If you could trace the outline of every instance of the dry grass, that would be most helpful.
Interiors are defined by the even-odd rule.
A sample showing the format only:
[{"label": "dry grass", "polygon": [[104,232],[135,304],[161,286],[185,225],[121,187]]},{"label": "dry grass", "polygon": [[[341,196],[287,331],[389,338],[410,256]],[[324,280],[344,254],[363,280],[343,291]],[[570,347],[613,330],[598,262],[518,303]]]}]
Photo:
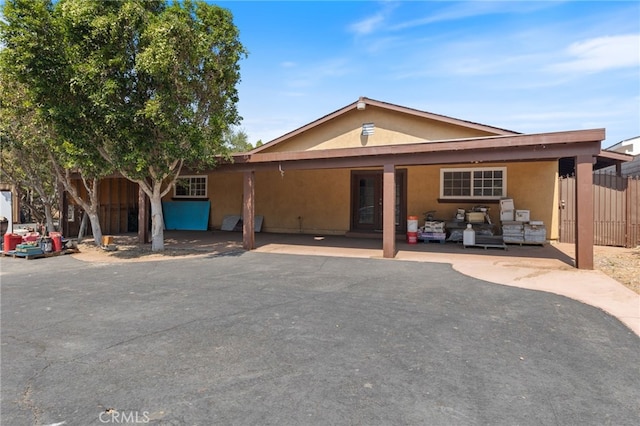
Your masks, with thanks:
[{"label": "dry grass", "polygon": [[629,288],[640,295],[640,246],[634,249],[612,248],[606,248],[596,247],[594,260],[595,268],[603,272]]}]

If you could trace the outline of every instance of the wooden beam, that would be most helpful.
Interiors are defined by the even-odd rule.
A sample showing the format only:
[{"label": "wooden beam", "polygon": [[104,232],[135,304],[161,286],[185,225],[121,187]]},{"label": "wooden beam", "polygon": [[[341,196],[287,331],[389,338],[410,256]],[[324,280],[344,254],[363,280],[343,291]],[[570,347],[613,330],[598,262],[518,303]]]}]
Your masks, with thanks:
[{"label": "wooden beam", "polygon": [[392,162],[384,165],[383,176],[383,258],[394,258],[396,254],[396,248],[395,231],[396,227],[395,223],[396,191],[396,180],[395,166]]},{"label": "wooden beam", "polygon": [[575,244],[576,262],[576,268],[590,270],[594,269],[594,228],[593,183],[593,156],[582,155],[575,157],[576,169],[576,240]]},{"label": "wooden beam", "polygon": [[226,171],[241,172],[249,170],[260,171],[288,170],[333,169],[345,168],[380,167],[385,163],[392,162],[397,166],[452,164],[516,161],[556,160],[565,157],[573,157],[577,155],[588,155],[595,156],[600,150],[600,141],[586,143],[546,146],[528,146],[462,150],[404,153],[383,153],[375,155],[362,155],[354,157],[323,158],[258,162],[236,162],[232,164],[221,164],[213,171]]},{"label": "wooden beam", "polygon": [[251,250],[255,249],[255,172],[253,171],[244,171],[243,192],[243,248],[247,250]]},{"label": "wooden beam", "polygon": [[253,164],[265,162],[281,162],[320,159],[328,160],[338,158],[425,153],[445,152],[447,151],[460,153],[467,150],[488,149],[494,148],[501,150],[519,147],[543,151],[557,145],[563,145],[567,144],[578,145],[583,143],[598,142],[597,149],[592,155],[596,155],[601,152],[600,143],[605,137],[604,129],[585,130],[536,134],[501,136],[435,141],[426,141],[418,143],[376,146],[352,148],[343,148],[305,151],[246,154],[234,156],[234,164],[242,163]]}]

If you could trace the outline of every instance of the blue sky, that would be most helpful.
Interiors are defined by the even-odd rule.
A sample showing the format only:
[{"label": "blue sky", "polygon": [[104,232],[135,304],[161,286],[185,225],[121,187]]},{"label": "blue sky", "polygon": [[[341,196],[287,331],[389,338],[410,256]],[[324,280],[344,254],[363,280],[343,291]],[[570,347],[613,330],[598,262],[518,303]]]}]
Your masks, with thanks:
[{"label": "blue sky", "polygon": [[466,1],[329,1],[319,2],[223,1],[214,3],[231,10],[249,56],[241,62],[241,74],[239,111],[243,118],[241,126],[248,134],[250,143],[269,141],[353,102],[361,96],[426,111],[527,133],[573,130],[604,127],[608,131],[603,147],[640,135],[640,1],[532,1]]}]

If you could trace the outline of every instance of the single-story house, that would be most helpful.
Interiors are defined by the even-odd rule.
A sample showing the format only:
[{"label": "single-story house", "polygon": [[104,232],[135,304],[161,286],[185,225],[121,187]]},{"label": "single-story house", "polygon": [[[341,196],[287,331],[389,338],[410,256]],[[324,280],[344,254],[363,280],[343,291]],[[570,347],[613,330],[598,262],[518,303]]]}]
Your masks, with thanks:
[{"label": "single-story house", "polygon": [[531,219],[545,223],[548,240],[558,240],[558,161],[562,158],[574,158],[578,181],[577,200],[578,204],[576,258],[577,268],[593,269],[593,233],[591,179],[594,161],[601,153],[601,142],[605,137],[604,129],[581,130],[534,134],[526,134],[361,97],[357,101],[286,134],[249,152],[235,155],[232,162],[225,163],[206,173],[183,175],[173,194],[167,194],[166,202],[208,200],[209,204],[207,229],[219,229],[228,215],[243,216],[243,241],[246,249],[255,247],[255,218],[259,217],[262,231],[277,233],[337,234],[378,233],[382,235],[383,257],[395,257],[396,235],[407,231],[407,217],[432,212],[433,216],[445,220],[455,217],[459,209],[468,210],[480,205],[486,207],[492,224],[500,224],[500,199],[514,199],[515,208],[529,210]]},{"label": "single-story house", "polygon": [[[166,229],[223,229],[229,216],[242,217],[243,246],[247,249],[255,248],[256,224],[262,232],[350,235],[382,235],[382,256],[395,257],[397,235],[407,232],[407,216],[423,217],[427,211],[436,219],[450,220],[460,212],[483,206],[495,230],[500,233],[501,199],[512,199],[516,209],[528,210],[530,219],[544,223],[546,240],[557,240],[559,232],[559,159],[571,159],[576,176],[576,267],[592,270],[594,237],[592,172],[596,163],[602,161],[609,165],[630,160],[630,155],[601,151],[601,141],[605,139],[605,129],[576,130],[534,134],[526,134],[361,97],[354,102],[248,152],[234,155],[232,160],[204,173],[183,172],[174,189],[164,199]],[[107,233],[126,232],[148,221],[148,206],[136,185],[119,178],[109,178],[100,185],[102,221],[108,224]],[[147,240],[146,229],[137,228],[141,240]]]}]

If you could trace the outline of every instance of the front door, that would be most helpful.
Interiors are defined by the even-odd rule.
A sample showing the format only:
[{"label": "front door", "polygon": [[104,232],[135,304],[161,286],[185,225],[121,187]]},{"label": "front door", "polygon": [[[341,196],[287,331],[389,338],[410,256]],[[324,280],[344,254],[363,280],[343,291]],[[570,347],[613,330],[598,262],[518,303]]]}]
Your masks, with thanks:
[{"label": "front door", "polygon": [[[382,180],[383,176],[382,171],[375,170],[373,171],[356,171],[352,172],[352,214],[351,229],[354,231],[370,231],[381,232],[383,220],[383,196],[382,192],[383,184]],[[406,230],[406,222],[400,219],[405,216],[406,208],[406,170],[396,170],[396,202],[395,215],[396,231],[399,232]]]}]

